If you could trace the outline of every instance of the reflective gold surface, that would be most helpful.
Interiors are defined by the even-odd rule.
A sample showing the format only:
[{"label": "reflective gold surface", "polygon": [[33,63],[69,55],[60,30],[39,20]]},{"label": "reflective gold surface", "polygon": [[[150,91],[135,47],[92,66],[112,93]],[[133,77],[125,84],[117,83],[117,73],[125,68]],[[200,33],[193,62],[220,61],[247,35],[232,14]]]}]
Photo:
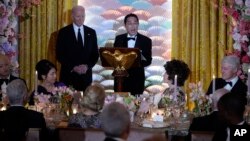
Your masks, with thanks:
[{"label": "reflective gold surface", "polygon": [[106,60],[109,64],[110,65],[113,67],[117,70],[124,70],[124,69],[126,70],[130,68],[133,64],[135,60],[137,57],[137,56],[136,52],[132,51],[128,53],[123,53],[118,50],[115,50],[114,53],[113,53],[109,51],[104,51],[103,50],[102,55]]}]

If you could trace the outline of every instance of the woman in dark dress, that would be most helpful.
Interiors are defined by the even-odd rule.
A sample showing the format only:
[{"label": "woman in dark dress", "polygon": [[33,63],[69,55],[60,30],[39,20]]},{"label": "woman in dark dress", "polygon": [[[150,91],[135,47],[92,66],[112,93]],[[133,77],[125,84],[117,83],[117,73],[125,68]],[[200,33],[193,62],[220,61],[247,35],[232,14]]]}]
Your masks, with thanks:
[{"label": "woman in dark dress", "polygon": [[[36,69],[38,73],[38,79],[40,82],[40,83],[37,87],[37,92],[38,96],[40,94],[49,95],[53,95],[53,91],[54,91],[56,87],[64,86],[66,85],[61,82],[56,82],[56,77],[57,79],[56,72],[57,70],[54,64],[49,61],[45,59],[44,59],[40,61],[36,64]],[[34,105],[34,99],[35,91],[33,91],[30,97],[29,105]]]}]

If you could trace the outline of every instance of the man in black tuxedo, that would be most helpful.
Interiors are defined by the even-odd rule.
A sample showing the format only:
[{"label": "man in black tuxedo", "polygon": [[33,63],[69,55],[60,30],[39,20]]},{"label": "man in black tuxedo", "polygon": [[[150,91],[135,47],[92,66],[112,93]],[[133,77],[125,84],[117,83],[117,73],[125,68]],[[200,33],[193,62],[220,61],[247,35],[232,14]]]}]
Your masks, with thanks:
[{"label": "man in black tuxedo", "polygon": [[59,30],[57,41],[56,49],[57,59],[61,64],[60,81],[64,83],[69,86],[73,86],[77,90],[84,91],[92,82],[92,68],[96,63],[99,57],[97,42],[97,38],[95,30],[91,28],[84,25],[85,15],[85,11],[84,7],[80,6],[75,6],[72,10],[72,17],[73,23]]},{"label": "man in black tuxedo", "polygon": [[[229,93],[228,93],[223,96],[220,99],[218,103],[218,113],[221,122],[225,122],[227,126],[216,132],[213,138],[213,141],[229,141],[227,140],[234,141],[249,141],[250,139],[250,126],[245,122],[243,117],[245,109],[245,106],[247,103],[246,97],[243,97],[239,94]],[[247,131],[246,132],[245,134],[241,134],[242,128],[243,130]],[[236,131],[238,130],[239,132]],[[240,133],[240,134],[236,134],[239,133]]]},{"label": "man in black tuxedo", "polygon": [[[138,32],[139,20],[136,14],[129,14],[125,16],[124,22],[127,33],[116,36],[114,44],[114,47],[135,48],[139,48],[141,52],[141,66],[136,68],[131,68],[127,70],[129,74],[129,76],[124,80],[123,85],[123,90],[121,91],[128,92],[132,92],[130,93],[134,95],[137,94],[142,94],[144,90],[145,75],[144,68],[145,67],[150,65],[152,60],[152,40],[149,38],[139,33]],[[115,91],[117,91],[116,81],[115,79]]]},{"label": "man in black tuxedo", "polygon": [[47,136],[47,133],[45,120],[42,113],[26,109],[23,105],[27,99],[28,94],[27,89],[27,87],[23,80],[19,79],[16,79],[9,83],[7,87],[7,96],[9,100],[10,107],[5,111],[1,111],[0,114],[0,132],[1,130],[3,136],[6,141],[18,141],[25,138],[25,135],[29,128],[41,128],[41,140],[46,140]]},{"label": "man in black tuxedo", "polygon": [[[237,75],[237,73],[240,68],[240,61],[238,57],[233,55],[228,55],[230,56],[225,56],[222,61],[221,74],[222,72],[222,78],[216,78],[215,81],[215,91],[219,89],[223,88],[233,93],[240,94],[241,94],[244,96],[246,96],[247,91],[247,87],[241,80]],[[206,94],[208,95],[213,93],[213,82],[212,80]]]},{"label": "man in black tuxedo", "polygon": [[2,93],[6,93],[5,91],[7,90],[2,90],[1,88],[2,88],[1,86],[5,83],[7,87],[8,83],[9,83],[14,80],[16,79],[20,79],[19,78],[12,75],[11,74],[11,65],[10,61],[8,57],[2,54],[0,54],[0,88],[1,91],[0,96],[0,100],[2,100]]},{"label": "man in black tuxedo", "polygon": [[118,141],[127,140],[130,130],[130,115],[128,111],[125,107],[125,106],[119,103],[115,102],[113,102],[105,107],[101,114],[101,125],[106,137],[104,141]]}]

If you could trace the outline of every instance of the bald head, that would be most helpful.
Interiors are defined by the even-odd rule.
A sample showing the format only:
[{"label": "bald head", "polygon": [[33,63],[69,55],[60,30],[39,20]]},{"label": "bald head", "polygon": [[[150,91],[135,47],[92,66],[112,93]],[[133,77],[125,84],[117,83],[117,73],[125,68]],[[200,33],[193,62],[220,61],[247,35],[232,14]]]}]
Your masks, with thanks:
[{"label": "bald head", "polygon": [[85,16],[85,8],[82,6],[77,5],[79,6],[74,6],[72,9],[72,19],[74,23],[75,24],[79,27],[83,25],[84,24]]}]

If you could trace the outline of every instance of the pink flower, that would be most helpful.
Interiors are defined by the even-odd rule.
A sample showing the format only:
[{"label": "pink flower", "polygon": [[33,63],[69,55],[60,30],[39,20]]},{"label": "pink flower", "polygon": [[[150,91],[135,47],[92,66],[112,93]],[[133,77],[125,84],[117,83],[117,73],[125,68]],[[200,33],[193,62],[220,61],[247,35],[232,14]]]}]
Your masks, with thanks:
[{"label": "pink flower", "polygon": [[244,57],[243,55],[241,61],[244,63],[250,63],[250,60],[248,55],[244,55]]},{"label": "pink flower", "polygon": [[240,16],[240,15],[237,11],[233,11],[232,16],[235,20],[239,20]]},{"label": "pink flower", "polygon": [[32,0],[32,2],[34,5],[38,5],[42,2],[39,0]]},{"label": "pink flower", "polygon": [[14,10],[14,14],[18,16],[21,16],[22,12],[20,7],[19,7]]}]

